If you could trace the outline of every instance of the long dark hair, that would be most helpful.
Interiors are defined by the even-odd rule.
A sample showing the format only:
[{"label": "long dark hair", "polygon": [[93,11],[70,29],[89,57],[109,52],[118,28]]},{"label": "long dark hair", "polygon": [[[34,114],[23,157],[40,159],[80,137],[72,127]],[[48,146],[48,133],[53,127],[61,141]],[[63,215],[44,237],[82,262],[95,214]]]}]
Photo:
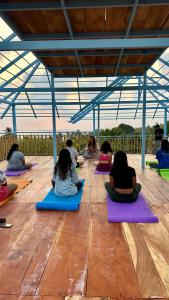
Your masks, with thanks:
[{"label": "long dark hair", "polygon": [[19,145],[17,144],[13,144],[10,149],[7,156],[7,160],[8,162],[11,157],[14,151],[18,151],[19,149]]},{"label": "long dark hair", "polygon": [[105,154],[108,154],[106,153],[110,152],[112,153],[112,149],[110,143],[107,141],[106,141],[102,143],[100,150],[102,152]]},{"label": "long dark hair", "polygon": [[71,172],[71,168],[72,162],[69,150],[67,149],[62,149],[60,152],[59,156],[58,161],[55,166],[55,176],[58,171],[58,173],[59,177],[63,180],[65,180],[66,179],[69,172]]},{"label": "long dark hair", "polygon": [[[96,141],[94,136],[90,136],[89,140],[88,145],[89,148],[91,145],[95,148],[96,148]],[[90,139],[92,139],[92,143],[90,140]]]},{"label": "long dark hair", "polygon": [[163,139],[161,143],[161,150],[166,151],[164,152],[169,152],[169,144],[167,139]]},{"label": "long dark hair", "polygon": [[112,166],[113,170],[116,170],[117,172],[123,170],[121,169],[126,169],[128,166],[127,156],[125,152],[121,151],[117,151],[114,156],[113,167]]}]

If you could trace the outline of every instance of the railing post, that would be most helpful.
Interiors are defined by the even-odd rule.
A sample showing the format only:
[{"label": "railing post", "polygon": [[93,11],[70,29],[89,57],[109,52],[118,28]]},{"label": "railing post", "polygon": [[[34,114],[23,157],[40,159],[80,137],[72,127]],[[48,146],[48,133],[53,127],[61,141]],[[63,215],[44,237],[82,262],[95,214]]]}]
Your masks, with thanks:
[{"label": "railing post", "polygon": [[54,84],[54,77],[55,76],[51,75],[51,88],[53,89],[52,92],[52,117],[53,133],[53,151],[54,163],[56,163],[57,159],[57,146],[56,131],[56,112],[55,105],[56,107],[55,100]]},{"label": "railing post", "polygon": [[142,119],[142,162],[141,166],[142,164],[142,169],[146,168],[145,167],[145,147],[146,131],[146,95],[147,79],[147,75],[145,72],[143,79],[143,102]]},{"label": "railing post", "polygon": [[16,119],[16,110],[15,105],[12,105],[12,116],[13,130],[13,134],[16,135],[17,134]]},{"label": "railing post", "polygon": [[95,109],[93,105],[93,136],[95,136]]},{"label": "railing post", "polygon": [[164,137],[166,140],[167,136],[167,108],[165,108],[164,111]]}]

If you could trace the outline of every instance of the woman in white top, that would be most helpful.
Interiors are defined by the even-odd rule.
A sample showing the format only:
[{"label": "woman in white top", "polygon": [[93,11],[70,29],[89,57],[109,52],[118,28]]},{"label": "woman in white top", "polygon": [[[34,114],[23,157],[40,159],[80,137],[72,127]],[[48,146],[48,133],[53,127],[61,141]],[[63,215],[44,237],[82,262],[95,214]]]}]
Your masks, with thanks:
[{"label": "woman in white top", "polygon": [[12,171],[22,170],[26,169],[30,169],[32,166],[33,165],[29,163],[25,163],[24,153],[23,155],[23,153],[19,151],[19,145],[17,144],[13,144],[11,148],[8,153],[7,158],[8,163],[7,166],[7,170]]},{"label": "woman in white top", "polygon": [[65,149],[62,149],[59,155],[59,158],[57,163],[56,164],[54,169],[54,173],[52,182],[54,190],[55,195],[66,196],[70,196],[76,194],[80,189],[82,186],[82,182],[80,182],[76,172],[76,168],[73,164],[71,158],[69,150]]}]

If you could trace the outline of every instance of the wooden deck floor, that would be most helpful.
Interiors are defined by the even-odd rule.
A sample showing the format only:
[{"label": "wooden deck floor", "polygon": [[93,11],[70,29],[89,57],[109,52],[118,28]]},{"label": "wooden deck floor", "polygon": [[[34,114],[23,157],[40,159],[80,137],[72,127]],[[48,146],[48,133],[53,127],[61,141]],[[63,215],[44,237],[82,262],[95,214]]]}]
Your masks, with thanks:
[{"label": "wooden deck floor", "polygon": [[[86,179],[81,207],[78,212],[36,212],[34,204],[45,196],[50,187],[53,161],[51,157],[32,157],[28,160],[40,162],[39,166],[21,177],[34,179],[32,183],[22,191],[12,200],[0,208],[0,216],[7,218],[8,222],[14,225],[11,229],[0,229],[0,300],[56,300],[65,298],[79,300],[81,296],[119,299],[162,298],[169,299],[169,183],[158,176],[156,172],[148,168],[143,172],[140,168],[140,155],[129,155],[130,164],[136,168],[138,180],[142,185],[142,191],[148,202],[160,219],[160,223],[152,224],[141,224],[117,223],[107,224],[106,195],[103,183],[108,179],[108,175],[94,175],[94,166],[92,161],[87,161],[79,173],[80,177]],[[5,165],[1,162],[0,167]],[[149,155],[147,159],[153,158]]]}]

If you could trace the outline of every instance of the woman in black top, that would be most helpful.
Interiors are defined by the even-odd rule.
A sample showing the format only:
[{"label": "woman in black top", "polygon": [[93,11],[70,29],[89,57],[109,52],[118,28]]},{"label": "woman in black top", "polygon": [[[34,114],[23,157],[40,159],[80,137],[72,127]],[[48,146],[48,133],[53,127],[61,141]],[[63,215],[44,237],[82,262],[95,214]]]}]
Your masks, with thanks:
[{"label": "woman in black top", "polygon": [[138,197],[138,195],[141,189],[141,185],[140,184],[136,182],[136,174],[134,168],[128,166],[127,158],[126,153],[122,151],[115,152],[113,166],[110,172],[110,182],[105,182],[105,187],[110,196],[111,199],[116,202],[124,202],[128,203],[136,201]]}]

